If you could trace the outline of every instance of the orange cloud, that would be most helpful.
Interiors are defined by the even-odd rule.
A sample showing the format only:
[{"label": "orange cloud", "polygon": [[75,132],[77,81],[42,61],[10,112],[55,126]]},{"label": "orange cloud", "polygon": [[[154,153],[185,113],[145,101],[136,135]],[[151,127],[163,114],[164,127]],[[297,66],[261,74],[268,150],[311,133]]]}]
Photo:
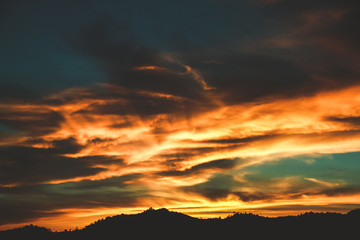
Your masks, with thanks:
[{"label": "orange cloud", "polygon": [[[64,120],[57,131],[43,136],[44,144],[33,144],[32,147],[45,147],[46,143],[55,140],[73,137],[85,147],[79,152],[66,155],[74,157],[102,155],[107,156],[116,156],[122,158],[129,166],[120,170],[113,166],[107,166],[109,172],[99,174],[99,178],[121,175],[128,172],[138,171],[147,173],[166,169],[167,154],[186,155],[185,159],[176,163],[175,170],[183,170],[208,161],[226,158],[241,158],[248,159],[246,164],[257,164],[284,156],[319,153],[338,153],[350,151],[358,151],[360,147],[359,126],[329,120],[329,117],[345,117],[360,116],[360,87],[355,86],[345,89],[320,93],[314,96],[289,99],[258,102],[228,106],[221,106],[210,111],[199,113],[191,118],[168,114],[161,114],[142,118],[134,114],[118,115],[98,114],[92,111],[93,105],[106,107],[107,105],[115,102],[121,105],[121,99],[82,99],[56,106],[42,105],[17,105],[6,106],[9,111],[23,112],[39,112],[56,111],[62,114]],[[148,93],[154,97],[173,98],[164,94]],[[25,138],[16,139],[20,144]],[[98,179],[94,175],[88,179]]]},{"label": "orange cloud", "polygon": [[[89,162],[93,168],[105,169],[92,175],[50,180],[43,183],[56,184],[89,180],[95,181],[134,173],[141,174],[140,178],[132,179],[129,183],[146,187],[152,196],[138,199],[138,206],[130,208],[134,210],[151,206],[158,206],[185,210],[191,207],[208,206],[207,209],[184,212],[198,216],[205,216],[207,212],[214,208],[227,214],[232,209],[253,209],[288,204],[305,204],[353,203],[360,204],[358,196],[324,196],[317,194],[314,188],[307,189],[315,195],[300,196],[272,193],[270,200],[256,195],[255,189],[248,187],[248,194],[253,194],[254,200],[245,203],[238,195],[229,194],[224,198],[212,201],[198,194],[184,191],[184,188],[205,182],[216,173],[226,172],[232,169],[240,170],[246,167],[297,155],[333,153],[360,151],[360,125],[331,120],[335,118],[356,117],[360,116],[360,86],[354,86],[349,88],[319,93],[313,96],[284,99],[267,99],[245,104],[231,105],[220,104],[209,111],[200,111],[191,117],[180,116],[176,114],[160,114],[143,117],[135,114],[103,114],[95,112],[95,106],[106,107],[114,102],[121,108],[123,99],[81,98],[55,105],[45,104],[18,104],[2,105],[2,111],[44,113],[55,111],[63,115],[63,120],[55,131],[41,135],[42,143],[30,143],[31,136],[23,136],[15,141],[17,145],[30,145],[35,148],[51,147],[51,142],[72,137],[83,147],[77,152],[62,154],[73,159],[92,156],[109,156],[124,160],[122,164]],[[108,213],[101,214],[99,209],[93,208],[91,213],[79,214],[86,210],[65,209],[80,226]],[[170,95],[147,92],[138,92],[156,98],[166,98],[181,104],[182,100]],[[55,222],[70,216],[65,214],[46,221],[54,221],[54,229],[67,228],[70,224]],[[306,177],[309,182],[317,183],[327,187],[333,187],[337,184]],[[110,211],[125,211],[127,208],[110,208]],[[230,165],[215,165],[222,163],[220,159],[226,159]],[[273,185],[277,189],[287,189],[285,185]],[[45,219],[37,219],[40,225]],[[65,96],[59,95],[52,97],[61,98]],[[173,174],[158,174],[162,172]]]}]

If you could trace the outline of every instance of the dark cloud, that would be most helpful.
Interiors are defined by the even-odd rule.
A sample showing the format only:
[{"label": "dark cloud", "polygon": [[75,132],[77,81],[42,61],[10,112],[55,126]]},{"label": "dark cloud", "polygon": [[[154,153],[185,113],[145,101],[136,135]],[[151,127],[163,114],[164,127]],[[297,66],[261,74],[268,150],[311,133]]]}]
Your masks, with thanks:
[{"label": "dark cloud", "polygon": [[[95,95],[99,98],[108,99],[119,99],[119,101],[106,104],[106,105],[94,103],[88,109],[80,111],[79,113],[114,114],[122,115],[127,114],[135,114],[140,116],[144,116],[160,114],[180,114],[183,116],[197,114],[195,113],[213,108],[214,104],[211,98],[211,93],[204,90],[202,86],[193,74],[188,71],[184,65],[175,58],[165,56],[164,53],[155,48],[146,47],[139,38],[127,24],[111,17],[106,17],[99,22],[89,26],[86,30],[80,32],[78,39],[71,43],[74,50],[80,54],[90,58],[97,63],[98,68],[106,74],[107,81],[110,85],[101,91],[96,91]],[[156,96],[157,93],[162,94],[169,94],[175,97]],[[145,66],[153,66],[157,69],[140,69]]]},{"label": "dark cloud", "polygon": [[0,218],[0,224],[16,223],[36,219],[40,217],[55,216],[62,213],[57,212],[56,209],[73,208],[111,207],[131,206],[136,204],[136,198],[150,196],[145,187],[136,187],[136,192],[132,186],[125,182],[137,179],[142,176],[138,174],[131,174],[118,177],[109,178],[104,180],[92,181],[88,180],[80,182],[73,182],[51,185],[52,184],[32,185],[8,188],[0,188],[3,201],[0,207],[2,214]]},{"label": "dark cloud", "polygon": [[251,193],[242,191],[240,192],[233,192],[231,193],[237,196],[242,200],[240,201],[246,202],[262,200],[267,200],[272,199],[275,197],[274,194],[264,193],[258,192],[260,193]]},{"label": "dark cloud", "polygon": [[337,122],[341,123],[348,124],[355,127],[360,126],[360,117],[356,116],[357,117],[339,117],[333,116],[331,117],[327,117],[326,120],[329,121]]},{"label": "dark cloud", "polygon": [[194,166],[188,169],[181,171],[176,170],[170,171],[159,172],[158,174],[162,176],[185,176],[199,173],[203,171],[211,169],[214,170],[218,169],[222,170],[231,169],[235,167],[238,161],[233,159],[218,159],[220,160],[215,160],[200,164]]},{"label": "dark cloud", "polygon": [[[266,97],[289,97],[303,95],[311,95],[320,91],[359,84],[359,72],[357,66],[360,60],[358,42],[359,34],[354,30],[359,21],[359,4],[355,1],[321,1],[317,2],[309,1],[294,3],[290,1],[281,1],[261,9],[258,21],[262,23],[265,29],[254,26],[259,30],[257,35],[251,35],[251,39],[243,38],[238,39],[238,43],[241,47],[229,50],[225,47],[220,51],[213,52],[209,51],[205,52],[191,50],[182,55],[183,61],[199,70],[202,75],[227,103],[235,103],[251,101]],[[269,40],[278,40],[279,44],[270,44]],[[280,40],[285,43],[280,45]],[[212,61],[204,61],[208,58]]]},{"label": "dark cloud", "polygon": [[123,159],[118,157],[107,156],[99,155],[95,155],[91,156],[87,156],[75,158],[81,161],[88,162],[89,166],[98,165],[96,164],[105,165],[110,165],[115,164],[119,166],[125,166],[125,163]]},{"label": "dark cloud", "polygon": [[213,201],[220,200],[218,199],[226,198],[231,192],[231,190],[235,183],[236,183],[232,175],[219,174],[215,174],[215,176],[214,176],[207,181],[203,183],[197,184],[192,186],[184,187],[183,190],[186,191],[197,193]]},{"label": "dark cloud", "polygon": [[285,205],[280,205],[265,207],[261,207],[249,209],[250,210],[255,210],[260,211],[264,210],[265,212],[268,211],[275,211],[279,212],[284,211],[292,211],[296,210],[305,211],[333,211],[343,211],[344,209],[349,210],[351,210],[359,207],[359,205],[357,204],[338,204],[318,205],[309,205],[293,204],[289,205],[283,204]]},{"label": "dark cloud", "polygon": [[[111,138],[100,138],[98,137],[90,140],[88,140],[88,143],[93,144],[101,143],[106,142],[110,142],[114,140]],[[118,127],[121,128],[123,127]],[[114,127],[116,127],[115,125]]]},{"label": "dark cloud", "polygon": [[[228,150],[232,150],[240,148],[244,145],[240,144],[229,144],[227,147],[224,143],[225,146],[213,147],[204,147],[182,148],[177,148],[175,149],[171,152],[164,154],[155,155],[152,159],[159,159],[164,160],[163,164],[166,165],[171,168],[172,167],[176,166],[176,164],[183,161],[187,161],[190,157],[205,155],[211,153],[219,152]],[[239,162],[235,160],[233,160],[237,163]],[[229,158],[229,162],[231,161]],[[223,159],[226,160],[228,159]]]},{"label": "dark cloud", "polygon": [[52,141],[53,146],[52,149],[52,153],[60,155],[61,154],[67,154],[76,153],[83,149],[84,146],[81,145],[77,143],[76,139],[72,137],[66,139],[56,140]]},{"label": "dark cloud", "polygon": [[1,165],[0,184],[4,185],[13,184],[28,184],[53,180],[65,179],[82,176],[87,176],[95,174],[106,169],[91,167],[96,163],[108,163],[111,161],[109,157],[103,156],[94,156],[75,158],[63,156],[63,154],[67,154],[76,153],[83,148],[72,138],[52,142],[54,147],[48,148],[37,148],[18,146],[8,146],[0,148],[0,163]]},{"label": "dark cloud", "polygon": [[[223,147],[215,147],[193,148],[198,151],[197,154],[201,154],[202,149],[204,153],[214,151],[217,149],[231,149],[245,147],[246,144],[250,144],[255,142],[259,142],[263,141],[263,142],[289,138],[295,138],[302,139],[305,141],[310,140],[315,141],[315,139],[326,138],[334,138],[339,137],[354,136],[359,135],[360,131],[355,129],[351,130],[337,131],[331,131],[323,133],[314,133],[296,134],[276,133],[276,130],[268,134],[250,137],[244,138],[231,138],[213,139],[201,141],[204,143],[214,143],[221,144]],[[353,125],[358,120],[350,118],[349,120],[339,121],[347,123],[351,121]],[[334,121],[338,121],[338,118],[327,118],[327,120]]]},{"label": "dark cloud", "polygon": [[324,194],[328,196],[337,196],[348,195],[359,194],[360,192],[360,187],[354,187],[356,186],[350,187],[352,186],[346,186],[348,187],[343,187],[329,188],[319,192],[318,194]]},{"label": "dark cloud", "polygon": [[[128,187],[132,187],[126,182],[139,179],[144,176],[141,174],[136,173],[134,174],[130,174],[117,177],[113,177],[100,180],[96,180],[92,181],[90,180],[86,180],[78,182],[71,182],[58,185],[56,188],[64,189],[64,195],[68,194],[68,190],[74,190],[72,189],[78,190],[81,192],[82,189],[92,191],[98,191],[104,188],[109,188],[114,187],[119,191],[124,188]],[[50,184],[49,187],[51,187]]]},{"label": "dark cloud", "polygon": [[199,58],[202,54],[199,56],[190,55],[188,62],[202,73],[203,77],[208,81],[210,85],[215,87],[219,96],[223,96],[223,100],[229,103],[236,103],[252,101],[261,98],[271,96],[292,96],[298,93],[304,94],[312,81],[310,76],[306,71],[289,60],[276,56],[270,56],[255,52],[250,54],[245,52],[228,52],[218,56],[210,56],[210,58],[220,62],[222,64],[205,64],[199,61],[194,61],[194,59]]},{"label": "dark cloud", "polygon": [[39,111],[34,111],[30,109],[20,110],[13,109],[12,110],[10,106],[9,109],[0,109],[0,124],[7,126],[13,130],[23,132],[33,137],[44,135],[56,131],[60,126],[60,125],[64,120],[62,114],[56,111],[47,110]]},{"label": "dark cloud", "polygon": [[[330,137],[335,137],[333,138],[339,137],[337,138],[343,137],[356,136],[360,134],[360,130],[346,130],[344,131],[335,131],[323,133],[323,134],[318,133],[302,134],[304,135],[299,134],[298,136],[303,136],[309,139],[310,140],[320,139],[322,139]],[[296,136],[295,134],[294,136]]]},{"label": "dark cloud", "polygon": [[304,1],[296,3],[289,1],[283,1],[277,5],[271,6],[267,14],[274,14],[275,10],[278,14],[274,15],[275,20],[273,27],[278,27],[279,31],[269,35],[268,38],[282,40],[283,44],[274,44],[271,53],[272,54],[285,56],[288,60],[293,62],[312,76],[321,76],[321,80],[317,78],[312,79],[309,86],[319,90],[349,86],[353,84],[359,84],[358,78],[359,74],[357,67],[359,60],[359,34],[353,30],[360,20],[359,16],[360,4],[356,1],[351,0],[347,1],[317,1],[316,3],[311,1]]},{"label": "dark cloud", "polygon": [[[107,18],[101,22],[94,25],[84,32],[74,47],[79,51],[98,61],[102,69],[107,73],[110,83],[122,86],[126,88],[151,91],[171,94],[193,98],[198,98],[202,87],[193,80],[189,75],[180,74],[187,70],[183,67],[179,69],[179,64],[168,62],[161,56],[159,51],[145,47],[138,41],[138,37],[124,24],[110,18]],[[135,68],[143,66],[156,66],[169,70],[154,71],[138,70]]]},{"label": "dark cloud", "polygon": [[266,186],[270,186],[275,180],[269,179],[258,181],[256,185],[262,184],[263,186],[257,188],[253,191],[249,192],[248,190],[240,191],[234,189],[244,188],[244,189],[253,187],[254,181],[247,179],[246,181],[242,182],[237,181],[232,175],[222,174],[216,174],[207,181],[203,183],[197,184],[192,186],[184,187],[183,190],[193,192],[199,194],[208,199],[212,201],[217,201],[225,198],[229,196],[230,194],[238,197],[241,201],[246,202],[256,201],[261,200],[272,200],[277,198],[279,194],[283,194],[283,192],[279,192],[276,188],[269,192]]},{"label": "dark cloud", "polygon": [[[189,98],[198,102],[182,103],[161,99],[143,98],[129,99],[130,104],[125,106],[116,104],[103,111],[122,113],[127,110],[142,114],[149,114],[197,111],[205,106],[212,108],[211,96],[217,96],[229,103],[236,103],[274,96],[289,97],[296,95],[308,95],[325,89],[345,86],[358,83],[358,69],[351,65],[358,51],[359,34],[354,30],[359,22],[358,12],[359,4],[353,0],[332,1],[304,1],[297,3],[289,1],[273,1],[273,4],[257,5],[259,1],[225,2],[216,1],[192,3],[192,9],[185,8],[184,4],[170,4],[163,2],[155,2],[151,4],[144,4],[158,14],[150,17],[146,12],[139,13],[135,19],[129,18],[125,9],[132,11],[134,6],[130,3],[117,4],[113,2],[108,6],[98,7],[104,11],[97,10],[94,4],[85,8],[95,16],[90,17],[85,13],[86,24],[75,23],[73,27],[65,28],[66,23],[60,24],[61,32],[74,53],[90,59],[105,76],[107,82],[127,88],[172,94]],[[264,44],[265,39],[293,37],[301,43],[286,49],[277,46]],[[187,74],[183,64],[187,64],[200,73],[209,85],[216,88],[206,92],[191,74]],[[312,20],[320,27],[294,34],[298,30],[308,23],[303,14],[316,13],[321,17]],[[330,23],[322,12],[341,10],[348,10],[344,16]],[[135,70],[137,66],[158,66],[162,70],[154,71]],[[69,13],[70,19],[75,17],[80,5],[74,5]],[[49,4],[50,9],[56,8],[64,12],[64,4]],[[335,51],[336,45],[343,48],[351,54]],[[172,18],[164,13],[160,5],[173,14]],[[330,39],[334,41],[334,48],[324,42]],[[178,9],[185,9],[185,15],[177,15]],[[166,52],[171,52],[174,59],[164,57]],[[140,23],[149,28],[138,28]],[[177,26],[171,28],[170,22]],[[161,45],[168,45],[164,49]]]},{"label": "dark cloud", "polygon": [[63,214],[64,213],[48,212],[42,211],[38,208],[39,209],[34,209],[28,208],[32,206],[23,202],[19,203],[14,201],[10,202],[6,202],[6,203],[1,205],[0,210],[5,214],[0,217],[0,225],[10,224],[15,223],[20,223],[24,221],[31,220],[29,221],[34,220],[40,217],[52,217]]},{"label": "dark cloud", "polygon": [[[310,0],[305,0],[300,2],[296,2],[287,0],[281,0],[273,2],[277,4],[270,4],[266,6],[261,6],[260,10],[264,17],[273,17],[270,21],[268,18],[263,19],[265,20],[267,19],[270,24],[278,24],[281,26],[286,26],[289,28],[294,25],[294,20],[298,18],[301,13],[322,10],[335,10],[345,8],[355,8],[359,7],[359,3],[355,0],[346,0],[342,1],[332,0],[319,0],[315,2]],[[290,22],[282,22],[279,20],[287,18]]]},{"label": "dark cloud", "polygon": [[[290,50],[262,43],[264,39],[283,38],[305,25],[304,13],[320,11],[333,11],[358,5],[353,1],[332,1],[319,3],[309,2],[295,4],[290,1],[280,1],[275,4],[271,4],[255,9],[259,13],[252,25],[256,33],[246,34],[233,34],[233,44],[237,43],[243,47],[228,48],[229,41],[218,46],[217,51],[210,47],[198,48],[185,44],[181,52],[174,52],[173,59],[165,57],[164,51],[152,44],[146,44],[140,33],[133,30],[132,23],[105,13],[102,18],[94,18],[80,30],[67,36],[68,42],[76,53],[91,59],[105,75],[108,83],[136,91],[130,94],[116,93],[110,88],[104,92],[96,92],[95,95],[101,98],[113,97],[126,100],[126,103],[112,103],[105,106],[95,104],[88,110],[101,114],[137,114],[141,115],[187,113],[193,113],[210,109],[215,106],[211,99],[214,95],[229,103],[247,102],[266,97],[290,97],[298,95],[308,95],[326,89],[357,84],[359,72],[349,63],[354,61],[353,57],[324,47],[323,39],[336,39],[336,45],[353,51],[356,47],[358,36],[354,30],[359,20],[356,8],[352,8],[341,18],[332,23],[325,23],[318,28],[295,36],[301,43]],[[166,98],[158,98],[136,94],[140,90],[163,93],[184,97],[186,101],[181,102]],[[210,91],[205,91],[192,75],[186,72],[184,64],[189,65],[200,74],[209,85],[215,88]],[[222,8],[242,9],[246,4],[213,2],[222,16]],[[161,70],[137,70],[142,66],[157,66]],[[230,24],[227,29],[241,32],[238,26]],[[179,40],[174,39],[168,43],[175,46]],[[317,21],[323,21],[322,17]]]},{"label": "dark cloud", "polygon": [[[127,100],[124,102],[118,101],[120,102],[109,103],[105,105],[103,104],[93,104],[87,109],[76,112],[80,114],[89,113],[101,115],[114,115],[112,114],[121,115],[125,115],[129,114],[132,115],[145,116],[163,114],[177,114],[180,112],[192,111],[191,105],[191,101],[180,103],[174,100],[163,98],[150,97],[140,96],[127,96],[126,98],[120,95],[115,98]],[[119,125],[122,126],[127,126],[125,125]]]}]

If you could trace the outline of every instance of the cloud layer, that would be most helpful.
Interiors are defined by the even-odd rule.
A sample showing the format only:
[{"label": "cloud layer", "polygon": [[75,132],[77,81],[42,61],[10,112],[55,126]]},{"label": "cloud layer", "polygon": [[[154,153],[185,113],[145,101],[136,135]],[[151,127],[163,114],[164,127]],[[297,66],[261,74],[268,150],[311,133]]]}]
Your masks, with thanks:
[{"label": "cloud layer", "polygon": [[[2,3],[10,13],[2,17],[8,25],[0,24],[3,34],[1,45],[7,52],[0,60],[9,66],[0,77],[0,204],[6,218],[0,218],[0,228],[8,228],[29,222],[44,223],[56,229],[85,224],[102,216],[141,210],[151,206],[179,209],[195,216],[214,216],[244,209],[266,212],[270,215],[308,210],[335,209],[343,212],[360,204],[359,167],[358,160],[360,149],[360,106],[359,37],[355,30],[359,22],[359,4],[355,1],[303,1],[299,4],[284,0],[280,1],[201,1],[192,4],[192,8],[160,1],[140,9],[129,3],[108,2],[84,7],[89,12],[80,14],[80,6],[72,3],[69,11],[66,3],[38,3],[39,11],[48,15],[33,14],[33,8],[21,8],[9,2]],[[34,29],[28,39],[20,38],[17,33],[28,28]],[[18,19],[13,16],[17,11],[22,14]],[[158,14],[149,16],[149,9]],[[179,9],[184,9],[184,15],[179,14]],[[68,20],[63,17],[66,11]]]}]

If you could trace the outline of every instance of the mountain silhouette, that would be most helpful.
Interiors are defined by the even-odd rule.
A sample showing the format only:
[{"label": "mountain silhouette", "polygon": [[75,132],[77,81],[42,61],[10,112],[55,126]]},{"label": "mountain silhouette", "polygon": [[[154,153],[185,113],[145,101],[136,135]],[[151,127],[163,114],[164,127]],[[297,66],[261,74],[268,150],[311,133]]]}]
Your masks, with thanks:
[{"label": "mountain silhouette", "polygon": [[163,208],[156,210],[151,208],[141,213],[129,215],[119,215],[99,220],[83,228],[70,231],[54,232],[46,228],[30,225],[20,228],[4,231],[0,231],[0,239],[9,239],[13,240],[22,239],[48,240],[117,239],[305,239],[350,239],[358,236],[358,225],[360,221],[360,209],[356,209],[351,211],[346,214],[334,213],[317,213],[309,212],[302,215],[271,218],[248,213],[236,213],[224,219],[218,218],[202,219],[193,217],[177,212],[173,212]]}]

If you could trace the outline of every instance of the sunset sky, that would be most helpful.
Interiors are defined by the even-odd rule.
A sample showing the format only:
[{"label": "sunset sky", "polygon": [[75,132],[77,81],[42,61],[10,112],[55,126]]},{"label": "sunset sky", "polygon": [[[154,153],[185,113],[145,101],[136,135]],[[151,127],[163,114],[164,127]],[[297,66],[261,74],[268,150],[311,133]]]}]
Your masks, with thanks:
[{"label": "sunset sky", "polygon": [[344,212],[360,207],[360,6],[359,0],[205,0],[180,1],[112,0],[45,0],[41,1],[1,0],[0,5],[0,231],[32,223],[56,230],[83,227],[100,218],[125,213],[137,213],[149,208],[163,207],[197,217],[225,217],[235,212],[253,212],[267,217],[302,213],[306,211],[327,211]]}]

